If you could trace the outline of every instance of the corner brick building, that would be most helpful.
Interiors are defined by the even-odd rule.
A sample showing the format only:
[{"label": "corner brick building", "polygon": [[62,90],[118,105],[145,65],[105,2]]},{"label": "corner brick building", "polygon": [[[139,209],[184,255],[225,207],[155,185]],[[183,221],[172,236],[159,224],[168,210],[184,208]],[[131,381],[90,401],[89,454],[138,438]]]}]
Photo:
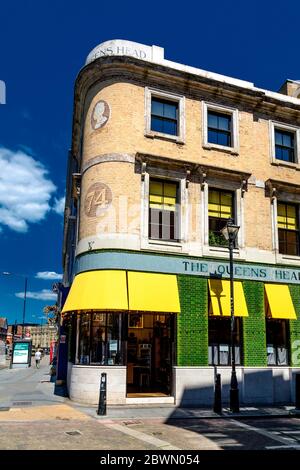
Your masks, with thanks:
[{"label": "corner brick building", "polygon": [[221,373],[224,402],[228,400],[231,368],[229,274],[229,250],[220,232],[230,216],[240,228],[234,250],[234,310],[235,316],[234,349],[241,403],[262,404],[289,403],[294,400],[294,379],[300,365],[300,252],[299,229],[300,183],[300,83],[288,80],[277,93],[255,87],[253,83],[228,77],[172,62],[164,58],[164,49],[121,40],[113,40],[100,44],[89,55],[75,83],[72,147],[69,155],[63,253],[64,286],[71,289],[62,310],[68,343],[68,388],[71,399],[87,403],[98,403],[100,373],[107,372],[108,404],[151,403],[171,403],[187,405],[212,405],[215,372]]}]

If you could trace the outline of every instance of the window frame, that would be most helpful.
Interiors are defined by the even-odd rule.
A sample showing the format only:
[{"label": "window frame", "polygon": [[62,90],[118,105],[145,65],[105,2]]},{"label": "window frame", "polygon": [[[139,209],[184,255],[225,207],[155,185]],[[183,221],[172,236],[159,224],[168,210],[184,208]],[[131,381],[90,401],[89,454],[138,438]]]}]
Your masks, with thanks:
[{"label": "window frame", "polygon": [[[180,219],[181,215],[180,204],[180,185],[178,181],[155,177],[149,176],[149,187],[148,210],[148,238],[150,242],[159,243],[163,242],[172,244],[173,243],[179,243],[181,239],[181,232],[180,234],[181,227],[181,223]],[[176,218],[174,214],[174,236],[177,229],[175,229],[176,220],[177,218],[177,228],[178,238],[170,239],[172,238],[158,238],[150,237],[150,213],[151,209],[150,204],[150,191],[151,181],[161,182],[163,185],[168,184],[174,184],[176,187],[176,197],[175,210]],[[172,211],[166,211],[167,212],[174,212]]]},{"label": "window frame", "polygon": [[[300,158],[299,154],[300,148],[300,128],[275,121],[270,121],[270,156],[271,164],[278,165],[286,166],[291,168],[295,168],[300,170]],[[293,162],[277,159],[276,157],[275,130],[292,133],[294,134],[294,157],[295,161]]]},{"label": "window frame", "polygon": [[[208,122],[207,126],[208,136],[208,142],[213,144],[220,145],[228,147],[231,147],[232,137],[232,115],[227,113],[222,113],[208,109],[207,114]],[[229,123],[230,123],[229,128],[230,129],[222,129],[219,127],[214,127],[209,124],[210,118],[209,120],[210,115],[214,115],[217,119],[222,118],[228,119]],[[218,142],[211,142],[209,139],[209,135],[210,131],[213,131],[221,135],[224,134],[230,143],[230,145],[219,144]]]},{"label": "window frame", "polygon": [[237,237],[237,248],[234,248],[233,253],[235,259],[246,259],[245,238],[245,198],[242,186],[240,182],[210,177],[203,184],[200,204],[201,208],[201,215],[200,219],[201,223],[200,230],[201,234],[202,252],[203,256],[209,256],[216,255],[223,258],[228,258],[228,246],[222,246],[224,247],[209,245],[209,226],[208,203],[208,196],[209,189],[217,189],[221,191],[232,191],[234,194],[234,204],[235,222],[240,228]]},{"label": "window frame", "polygon": [[[151,138],[159,138],[173,141],[177,143],[185,144],[185,98],[184,96],[148,87],[145,87],[145,136]],[[152,104],[152,98],[156,98],[165,101],[174,102],[178,104],[177,132],[177,135],[174,135],[152,130],[151,128]]]},{"label": "window frame", "polygon": [[[211,244],[210,243],[210,224],[209,205],[209,198],[210,192],[214,191],[218,192],[220,197],[221,197],[221,193],[224,193],[231,194],[232,198],[232,207],[231,205],[232,213],[232,217],[234,221],[235,225],[237,223],[236,204],[236,191],[232,190],[223,189],[212,186],[208,187],[208,243],[209,247],[211,247],[224,248],[224,247],[228,248],[228,241],[224,239],[224,244],[217,245]],[[225,227],[227,219],[223,219],[219,217],[215,217],[215,219],[220,220],[224,220],[224,225]],[[235,242],[235,244],[234,248],[238,248],[238,238]],[[219,237],[222,237],[221,233]]]},{"label": "window frame", "polygon": [[[287,130],[280,129],[276,126],[274,129],[275,136],[274,134],[275,142],[275,159],[286,162],[291,163],[296,163],[296,159],[295,148],[296,150],[295,142],[295,138],[296,136],[294,132],[291,132]],[[284,145],[283,143],[279,145],[276,141],[276,134],[280,134],[283,141],[283,136],[285,135],[290,137],[292,141],[290,146]],[[282,159],[284,158],[279,158],[277,155],[277,147],[278,147],[282,150],[287,150],[289,154],[289,159],[287,160]]]},{"label": "window frame", "polygon": [[[231,358],[231,335],[230,324],[231,320],[230,317],[215,317],[212,315],[208,315],[208,346],[209,356],[211,355],[211,362],[209,357],[209,366],[215,366],[228,367],[232,365]],[[243,321],[242,317],[235,317],[235,322],[236,334],[234,344],[234,349],[236,364],[238,366],[243,366],[244,360],[244,349],[243,326]],[[228,341],[217,341],[217,337],[214,342],[211,337],[214,330],[210,330],[210,325],[214,322],[216,326],[220,321],[219,329],[220,327],[220,331],[224,333],[224,320],[226,320],[227,326]],[[220,360],[220,356],[221,348],[225,346],[228,350],[227,364],[221,364]]]},{"label": "window frame", "polygon": [[[152,250],[156,251],[176,253],[188,253],[188,248],[187,239],[189,232],[189,218],[188,201],[189,197],[188,192],[186,174],[173,170],[169,170],[158,167],[153,167],[146,171],[142,180],[141,195],[141,230],[140,234],[141,240],[140,245],[142,249]],[[178,199],[180,214],[180,238],[179,242],[168,242],[160,240],[149,239],[149,233],[148,229],[149,223],[149,200],[150,178],[164,179],[164,180],[172,182],[177,182],[179,186],[179,195]]]},{"label": "window frame", "polygon": [[[151,124],[150,122],[152,132],[157,132],[177,137],[178,136],[179,116],[179,103],[176,101],[164,100],[166,99],[159,98],[155,96],[152,96],[151,99]],[[154,112],[153,109],[153,104],[154,100],[157,104],[158,103],[164,107],[164,105],[168,105],[173,107],[176,110],[175,117],[169,117],[164,114],[162,115]],[[162,124],[163,125],[167,122],[174,124],[176,131],[175,133],[164,132],[156,129],[153,129],[153,122],[152,122],[154,118],[158,119]]]},{"label": "window frame", "polygon": [[[231,153],[233,155],[239,155],[239,112],[237,108],[230,107],[216,104],[216,103],[202,101],[202,118],[203,122],[202,131],[202,136],[203,140],[202,147],[206,149],[213,150],[211,149],[219,150]],[[214,143],[208,142],[208,113],[211,111],[220,114],[226,114],[231,116],[231,146],[227,146],[221,145]]]},{"label": "window frame", "polygon": [[[267,367],[289,367],[291,362],[291,352],[290,333],[290,329],[289,320],[279,319],[275,319],[266,317],[265,321],[266,335],[266,345]],[[285,330],[284,334],[285,338],[285,343],[271,343],[268,341],[270,333],[269,327],[273,326],[273,335],[278,322],[285,325]],[[279,364],[279,357],[278,350],[281,349],[286,349],[286,364]],[[267,350],[272,347],[274,352],[275,363],[270,363],[268,355],[272,353]]]},{"label": "window frame", "polygon": [[[77,314],[76,323],[77,327],[76,332],[76,344],[75,365],[115,367],[125,365],[125,357],[124,353],[125,349],[124,326],[125,324],[127,327],[127,317],[126,312],[112,311],[88,311],[81,314]],[[100,341],[95,341],[95,323],[99,320],[95,320],[94,316],[99,314],[103,315],[105,320],[105,325],[101,326],[104,340]],[[93,361],[94,346],[96,343],[103,343],[103,346],[101,345],[103,357],[102,361]],[[116,326],[109,323],[110,319],[117,323],[118,332],[117,335],[117,339],[113,339],[109,338],[110,331]],[[113,350],[109,347],[112,341],[117,343],[117,350]],[[82,323],[83,319],[88,322],[88,328],[84,330],[82,327]],[[87,333],[86,337],[82,336],[84,331]],[[114,358],[119,358],[115,361],[114,363]],[[84,349],[85,354],[82,353]]]},{"label": "window frame", "polygon": [[[288,201],[284,201],[280,199],[280,200],[277,201],[276,210],[276,221],[277,233],[278,247],[278,251],[279,255],[283,256],[296,257],[300,257],[300,229],[299,225],[300,221],[300,206],[299,204]],[[280,205],[291,206],[295,207],[296,219],[297,224],[298,226],[297,230],[287,229],[280,228],[278,225],[278,206]],[[283,231],[287,232],[291,231],[297,234],[297,254],[284,253],[280,251],[279,230],[283,230]]]}]

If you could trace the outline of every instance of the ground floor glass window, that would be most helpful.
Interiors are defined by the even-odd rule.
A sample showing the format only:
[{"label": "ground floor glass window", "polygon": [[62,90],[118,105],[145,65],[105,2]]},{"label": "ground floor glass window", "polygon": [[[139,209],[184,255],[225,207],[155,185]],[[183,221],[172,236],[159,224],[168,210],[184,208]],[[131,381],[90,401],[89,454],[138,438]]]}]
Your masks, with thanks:
[{"label": "ground floor glass window", "polygon": [[[209,365],[220,365],[227,366],[231,365],[231,317],[214,318],[210,317],[208,322],[209,334]],[[238,366],[242,364],[242,323],[241,319],[237,317],[235,320],[234,349],[235,353],[235,362]]]},{"label": "ground floor glass window", "polygon": [[121,313],[85,313],[79,315],[79,320],[77,336],[78,340],[77,353],[77,358],[76,363],[79,364],[118,365],[123,365],[124,361],[124,343],[122,331],[122,314],[125,318],[126,315]]},{"label": "ground floor glass window", "polygon": [[266,318],[266,328],[267,350],[267,361],[268,365],[289,365],[289,347],[288,320],[275,319],[271,318]]}]

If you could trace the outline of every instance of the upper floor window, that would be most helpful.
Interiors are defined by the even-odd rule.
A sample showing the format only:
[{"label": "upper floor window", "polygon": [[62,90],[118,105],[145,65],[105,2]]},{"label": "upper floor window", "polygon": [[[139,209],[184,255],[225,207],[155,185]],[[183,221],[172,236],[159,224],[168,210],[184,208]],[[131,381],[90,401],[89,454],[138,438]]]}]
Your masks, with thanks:
[{"label": "upper floor window", "polygon": [[283,254],[298,256],[300,255],[299,234],[299,208],[297,205],[281,203],[278,203],[277,208],[278,242],[279,240],[279,252]]},{"label": "upper floor window", "polygon": [[286,131],[281,129],[275,129],[275,159],[282,160],[288,162],[295,163],[295,133]]},{"label": "upper floor window", "polygon": [[229,114],[225,114],[209,110],[207,115],[208,133],[208,138],[207,136],[208,143],[211,143],[223,146],[232,147],[232,125],[231,127],[232,116]]},{"label": "upper floor window", "polygon": [[203,102],[202,104],[203,108],[203,148],[214,149],[224,151],[237,155],[239,151],[238,109],[216,104]]},{"label": "upper floor window", "polygon": [[164,100],[156,97],[152,97],[151,104],[151,130],[154,131],[166,134],[174,135],[174,136],[178,135],[178,102]]},{"label": "upper floor window", "polygon": [[184,96],[145,87],[145,104],[146,108],[145,113],[145,136],[153,138],[159,138],[174,141],[177,143],[184,143],[185,135],[185,100]]},{"label": "upper floor window", "polygon": [[300,157],[299,159],[300,143],[300,128],[293,126],[284,124],[277,122],[270,121],[270,139],[271,163],[278,165],[284,165],[294,167],[299,167]]},{"label": "upper floor window", "polygon": [[149,238],[152,239],[168,241],[179,241],[180,237],[179,230],[179,188],[178,183],[151,178],[149,186]]},{"label": "upper floor window", "polygon": [[215,189],[209,189],[208,196],[208,205],[209,227],[209,245],[216,246],[228,246],[228,241],[226,241],[221,232],[221,231],[227,222],[228,218],[234,218],[234,193],[230,191],[221,190]]}]

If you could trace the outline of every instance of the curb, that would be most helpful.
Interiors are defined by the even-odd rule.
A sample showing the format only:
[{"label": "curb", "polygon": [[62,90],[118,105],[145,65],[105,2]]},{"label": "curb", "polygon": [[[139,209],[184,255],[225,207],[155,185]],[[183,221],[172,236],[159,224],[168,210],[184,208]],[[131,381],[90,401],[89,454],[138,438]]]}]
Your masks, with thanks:
[{"label": "curb", "polygon": [[92,410],[95,411],[94,417],[90,412],[88,414],[96,419],[102,420],[103,419],[116,420],[120,420],[124,421],[129,420],[151,420],[155,419],[168,421],[175,420],[192,420],[199,419],[197,420],[230,419],[246,420],[249,419],[269,419],[292,418],[300,418],[300,411],[288,411],[280,413],[271,413],[265,414],[261,412],[255,412],[247,414],[239,413],[230,414],[225,412],[219,414],[197,415],[196,414],[190,415],[176,415],[176,412],[172,417],[172,414],[163,416],[164,415],[159,415],[145,416],[133,413],[129,416],[119,415],[121,416],[111,416],[109,407],[107,410],[107,414],[103,415],[97,415],[97,410]]}]

